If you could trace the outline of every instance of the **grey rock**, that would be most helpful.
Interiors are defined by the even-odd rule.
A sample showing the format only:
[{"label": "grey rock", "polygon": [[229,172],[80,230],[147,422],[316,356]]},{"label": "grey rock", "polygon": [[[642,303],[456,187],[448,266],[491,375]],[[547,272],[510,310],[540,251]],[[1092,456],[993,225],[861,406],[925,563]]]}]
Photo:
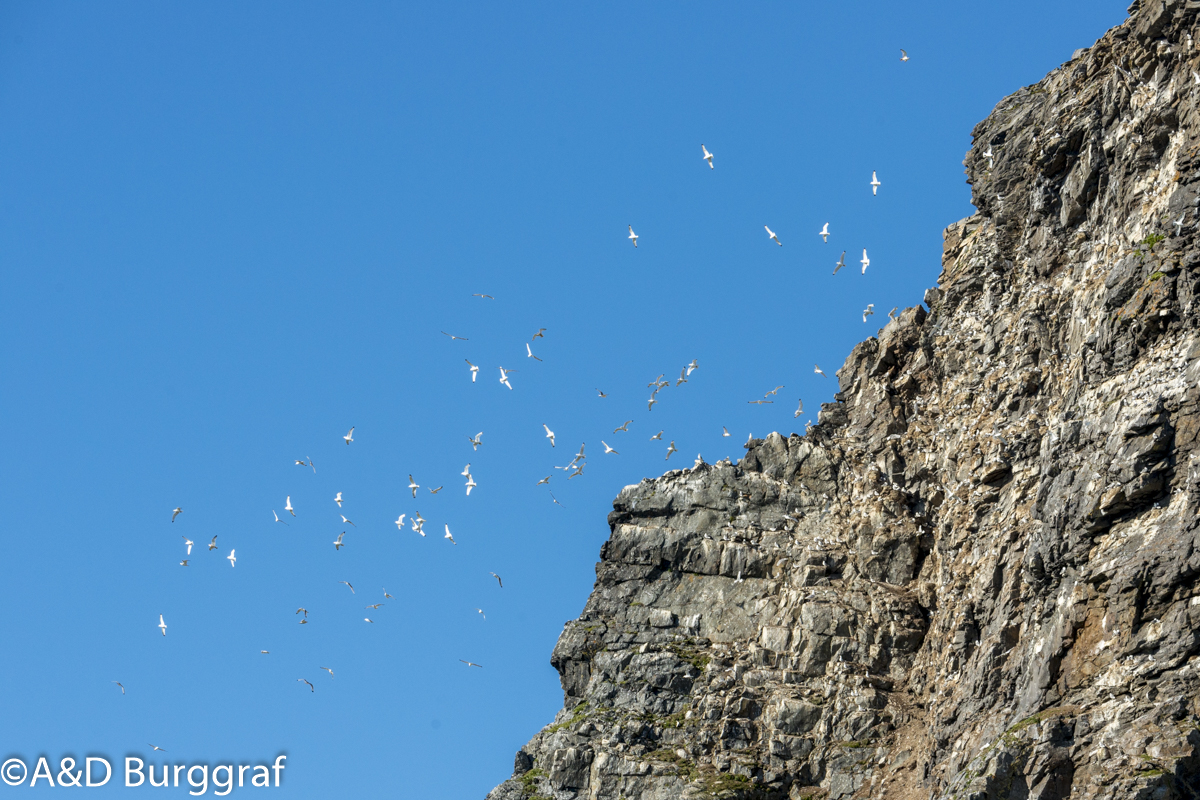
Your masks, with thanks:
[{"label": "grey rock", "polygon": [[1200,237],[1200,96],[1192,78],[1200,52],[1185,45],[1189,31],[1200,37],[1200,1],[1145,0],[1130,7],[1131,17],[1037,84],[1014,92],[977,126],[965,163],[977,213],[947,228],[939,284],[874,337],[856,346],[837,375],[840,390],[807,434],[753,439],[739,463],[698,464],[625,488],[615,500],[594,589],[580,617],[566,626],[550,658],[561,676],[565,708],[517,756],[514,776],[490,793],[491,800],[674,800],[678,798],[889,798],[1060,799],[1200,798]]}]

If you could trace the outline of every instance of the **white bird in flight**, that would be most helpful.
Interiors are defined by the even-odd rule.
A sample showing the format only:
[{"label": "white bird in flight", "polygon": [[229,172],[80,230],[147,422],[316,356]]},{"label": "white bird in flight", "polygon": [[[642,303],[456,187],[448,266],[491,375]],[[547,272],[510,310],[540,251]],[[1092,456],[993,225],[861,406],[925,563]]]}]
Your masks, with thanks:
[{"label": "white bird in flight", "polygon": [[663,432],[663,430],[660,430],[657,434],[651,437],[650,438],[651,441],[656,440],[661,440]]},{"label": "white bird in flight", "polygon": [[216,540],[218,535],[214,535],[208,546],[208,550],[213,550],[217,549]]},{"label": "white bird in flight", "polygon": [[465,359],[468,364],[470,368],[472,382],[476,382],[477,375],[480,368],[469,361]]},{"label": "white bird in flight", "polygon": [[723,433],[722,436],[724,437],[728,437],[731,435],[730,434],[725,426],[722,426]]},{"label": "white bird in flight", "polygon": [[343,540],[345,533],[344,531],[339,534],[337,538],[333,543],[335,546],[335,551],[340,550],[341,547],[345,546]]},{"label": "white bird in flight", "polygon": [[544,331],[548,329],[545,328],[539,328],[537,332],[531,338],[531,342],[537,338],[544,338]]},{"label": "white bird in flight", "polygon": [[483,611],[482,609],[476,608],[477,613],[481,615],[482,616],[484,620],[486,620],[486,616]]},{"label": "white bird in flight", "polygon": [[450,334],[444,331],[440,331],[445,335],[453,340],[457,340],[468,341],[469,339],[465,337],[461,337]]},{"label": "white bird in flight", "polygon": [[873,195],[877,195],[877,191],[880,185],[881,187],[881,182],[878,181],[877,176],[875,171],[873,171],[871,184]]},{"label": "white bird in flight", "polygon": [[897,314],[898,307],[894,307],[888,314],[890,320],[894,321],[898,319]]},{"label": "white bird in flight", "polygon": [[499,585],[499,588],[503,588],[502,580],[500,576],[493,572],[488,573],[497,580]]},{"label": "white bird in flight", "polygon": [[319,667],[319,669],[326,671],[330,674],[331,678],[334,678],[334,675],[333,670],[327,667]]},{"label": "white bird in flight", "polygon": [[471,666],[482,668],[482,665],[472,662],[460,659],[459,660],[460,662],[465,664]]},{"label": "white bird in flight", "polygon": [[161,631],[163,636],[166,636],[167,626],[165,622],[162,615],[160,613],[160,621],[157,627],[159,627]]},{"label": "white bird in flight", "polygon": [[315,687],[310,682],[305,679],[301,678],[302,679],[297,679],[297,682],[302,682],[309,686],[310,690],[311,691],[315,692]]},{"label": "white bird in flight", "polygon": [[690,376],[692,372],[698,369],[698,359],[693,359],[686,367],[686,375]]},{"label": "white bird in flight", "polygon": [[273,510],[272,511],[275,520],[277,523],[281,523],[287,525],[287,523],[280,519],[277,514],[278,513]]},{"label": "white bird in flight", "polygon": [[631,225],[628,226],[629,232],[629,236],[628,238],[632,241],[635,248],[637,247],[637,243],[638,235],[634,233]]},{"label": "white bird in flight", "polygon": [[412,496],[415,500],[416,494],[416,490],[421,487],[414,480],[412,474],[409,474],[409,478],[410,482],[408,487],[412,492]]},{"label": "white bird in flight", "polygon": [[532,358],[539,361],[543,360],[533,354],[532,353],[529,343],[526,343],[527,353],[527,357]]},{"label": "white bird in flight", "polygon": [[399,530],[403,530],[404,521],[406,514],[401,513],[395,523]]},{"label": "white bird in flight", "polygon": [[171,520],[172,524],[175,520],[175,519],[182,511],[182,507],[176,507],[173,511]]},{"label": "white bird in flight", "polygon": [[628,432],[628,425],[632,423],[633,420],[627,420],[623,425],[618,427],[614,429],[613,433],[620,432]]},{"label": "white bird in flight", "polygon": [[353,522],[349,520],[343,515],[339,515],[342,519],[344,524],[347,524],[356,527],[356,526]]},{"label": "white bird in flight", "polygon": [[609,446],[601,439],[601,442],[605,449],[605,454],[611,453],[620,455],[616,450]]},{"label": "white bird in flight", "polygon": [[825,373],[821,369],[818,365],[814,365],[814,372],[815,374],[819,374],[824,377],[827,377]]},{"label": "white bird in flight", "polygon": [[868,304],[867,308],[863,310],[862,315],[862,319],[864,323],[866,322],[868,317],[874,314],[873,308],[873,304]]},{"label": "white bird in flight", "polygon": [[463,471],[459,474],[465,477],[470,477],[470,461],[465,466]]},{"label": "white bird in flight", "polygon": [[451,541],[451,543],[457,545],[450,531],[447,523],[445,526],[445,533],[444,538],[445,538]]},{"label": "white bird in flight", "polygon": [[153,747],[151,748],[155,751],[167,752],[164,749],[155,745],[151,744],[148,743],[148,746]]},{"label": "white bird in flight", "polygon": [[466,485],[466,495],[469,496],[473,487],[474,489],[477,485],[472,476],[468,475],[468,479]]},{"label": "white bird in flight", "polygon": [[185,560],[181,560],[180,565],[183,566],[189,566],[189,560],[191,559],[183,559]]},{"label": "white bird in flight", "polygon": [[349,582],[345,581],[339,581],[339,583],[341,583],[347,586],[352,592],[352,594],[356,594],[354,588]]},{"label": "white bird in flight", "polygon": [[836,275],[838,271],[842,268],[846,266],[844,259],[845,257],[846,251],[843,251],[838,261],[835,265],[835,268],[832,274]]},{"label": "white bird in flight", "polygon": [[499,367],[500,374],[500,378],[499,380],[502,384],[507,386],[511,391],[512,387],[508,380],[508,373],[517,370],[507,370],[503,367]]},{"label": "white bird in flight", "polygon": [[708,162],[710,169],[714,168],[713,161],[713,154],[707,150],[706,146],[702,142],[702,159]]},{"label": "white bird in flight", "polygon": [[769,238],[779,245],[782,246],[781,242],[776,235],[768,226],[764,225],[765,230],[768,234]]},{"label": "white bird in flight", "polygon": [[906,62],[910,59],[907,53],[904,49],[901,49],[901,55],[900,59],[902,62]]},{"label": "white bird in flight", "polygon": [[345,436],[342,437],[346,443],[348,445],[354,441],[352,437],[355,428],[353,425],[352,427]]},{"label": "white bird in flight", "polygon": [[548,484],[549,480],[550,480],[551,476],[546,476],[546,477],[538,481],[535,485],[539,485]]},{"label": "white bird in flight", "polygon": [[236,555],[235,557],[236,550],[232,548],[230,554],[225,558],[231,562],[231,567],[236,567]]},{"label": "white bird in flight", "polygon": [[290,500],[290,495],[286,498],[285,510],[294,517],[296,516]]},{"label": "white bird in flight", "polygon": [[554,432],[550,430],[546,424],[542,424],[546,432],[546,438],[550,439],[553,448],[556,446],[555,441],[555,436]]},{"label": "white bird in flight", "polygon": [[185,536],[184,537],[185,543],[187,547],[187,555],[191,555],[193,545],[194,543]]},{"label": "white bird in flight", "polygon": [[798,418],[801,414],[803,410],[803,404],[802,399],[798,401],[798,407],[794,414],[794,418]]},{"label": "white bird in flight", "polygon": [[822,229],[819,234],[827,244],[828,241],[829,233],[829,223],[825,223]]},{"label": "white bird in flight", "polygon": [[334,499],[340,509],[342,506],[342,492],[337,492]]},{"label": "white bird in flight", "polygon": [[112,682],[119,686],[123,695],[125,694],[125,689],[121,683],[117,681],[110,681]]},{"label": "white bird in flight", "polygon": [[863,256],[860,262],[862,265],[862,270],[861,274],[865,274],[866,271],[870,264],[870,260],[868,256],[865,247],[863,251]]},{"label": "white bird in flight", "polygon": [[665,460],[669,460],[670,455],[678,451],[676,447],[673,439],[669,445],[669,447],[666,455]]},{"label": "white bird in flight", "polygon": [[474,437],[467,437],[472,445],[473,450],[477,450],[481,443],[482,432],[478,432]]}]

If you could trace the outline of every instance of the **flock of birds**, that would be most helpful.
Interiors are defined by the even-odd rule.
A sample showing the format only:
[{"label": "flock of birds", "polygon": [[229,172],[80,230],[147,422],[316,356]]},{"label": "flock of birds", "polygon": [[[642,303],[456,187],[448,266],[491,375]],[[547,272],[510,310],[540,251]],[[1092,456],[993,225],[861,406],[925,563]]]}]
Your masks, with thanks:
[{"label": "flock of birds", "polygon": [[[401,532],[407,526],[422,537],[427,536],[424,526],[427,521],[418,511],[414,514],[400,513],[394,523]],[[582,475],[586,464],[585,442],[566,465],[553,467],[567,473],[567,480]],[[646,385],[653,390],[646,406],[652,412],[660,390],[672,385],[663,372]],[[698,360],[694,359],[682,367],[674,384],[678,387],[685,383],[699,367]],[[469,461],[461,472],[467,497],[477,485]],[[497,366],[499,384],[513,391],[510,375],[518,371],[510,367]],[[542,362],[532,350],[532,344],[545,335],[546,328],[539,328],[525,345],[526,358]],[[780,385],[768,392],[762,398],[746,401],[752,405],[774,404],[773,399],[784,386]],[[189,567],[194,541],[182,535],[186,549],[185,557],[179,562],[182,567]],[[702,159],[711,169],[715,169],[715,155],[702,143]],[[537,481],[537,486],[546,485],[553,503],[562,505],[549,487],[553,472]],[[471,383],[477,382],[481,367],[466,359]],[[882,183],[876,171],[872,171],[870,185],[873,196],[877,196]],[[283,511],[292,518],[298,516],[290,495],[286,495]],[[414,501],[422,487],[410,473],[408,488]],[[474,452],[482,445],[483,431],[467,438]],[[312,458],[294,459],[294,465],[310,468],[315,475],[316,468]],[[781,239],[769,226],[763,225],[769,240],[782,248]],[[543,428],[552,448],[557,446],[555,432],[544,422]],[[345,546],[346,531],[342,531],[332,543],[336,552]],[[297,624],[308,625],[308,610],[300,606],[293,615],[303,615]],[[835,276],[846,265],[844,250],[832,269]],[[674,440],[669,440],[664,460],[669,460],[678,449]],[[237,567],[236,549],[231,548],[225,558],[233,569]],[[863,276],[871,263],[865,247],[860,262]],[[443,538],[453,545],[457,544],[447,522],[444,526]],[[636,249],[639,237],[630,223],[628,227],[628,238]],[[168,627],[163,614],[159,614],[158,627],[163,637],[167,635]],[[817,233],[827,244],[831,235],[828,222]],[[868,304],[861,314],[864,324],[874,313],[874,304]],[[605,455],[620,455],[619,451],[601,439]],[[342,439],[347,446],[353,444],[355,427],[351,427]],[[631,419],[613,429],[613,435],[628,432]],[[341,512],[344,500],[343,492],[338,491],[332,499]],[[183,512],[182,506],[172,509],[170,522],[174,523]],[[466,337],[440,331],[452,341],[469,341]],[[207,545],[207,551],[219,550],[215,534]],[[288,525],[286,521],[272,508],[273,522]],[[465,659],[457,659],[468,667],[483,668],[481,664]],[[799,400],[793,417],[798,418],[803,413],[803,401]],[[295,679],[315,692],[314,684],[302,677]],[[437,495],[445,486],[425,487],[430,494]],[[357,527],[349,518],[339,512],[343,525]],[[383,601],[366,605],[366,610],[373,611],[384,605]],[[478,292],[472,296],[487,300],[495,300],[492,295]],[[353,595],[357,592],[350,581],[340,581]],[[499,588],[504,589],[501,575],[491,572]],[[664,430],[660,430],[649,440],[662,442]],[[814,374],[826,377],[819,365],[814,365]],[[394,598],[385,588],[382,595],[385,601]],[[321,665],[320,670],[326,671],[333,679],[334,670]],[[125,695],[126,687],[118,681],[113,681]],[[901,61],[908,62],[909,56],[901,49]],[[606,393],[597,388],[598,398],[609,397]],[[726,427],[722,426],[722,437],[731,435]],[[477,614],[486,619],[483,609],[475,608]],[[369,616],[363,616],[364,623],[375,623]],[[889,318],[896,319],[896,308],[889,313]],[[703,463],[703,458],[697,455],[696,465]],[[260,654],[269,655],[270,651],[263,649]]]}]

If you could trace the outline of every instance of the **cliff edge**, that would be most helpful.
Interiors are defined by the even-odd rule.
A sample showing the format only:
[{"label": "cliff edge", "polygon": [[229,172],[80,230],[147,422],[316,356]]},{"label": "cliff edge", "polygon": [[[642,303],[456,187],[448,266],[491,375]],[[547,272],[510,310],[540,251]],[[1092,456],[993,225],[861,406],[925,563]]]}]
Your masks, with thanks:
[{"label": "cliff edge", "polygon": [[677,798],[987,798],[1200,798],[1200,486],[1196,482],[1200,363],[1200,208],[1200,1],[1148,0],[1132,6],[1130,18],[1040,82],[1006,97],[977,128],[965,162],[977,213],[946,230],[942,276],[924,300],[855,348],[838,374],[840,391],[809,434],[750,441],[744,459],[678,470],[624,489],[615,501],[595,587],[580,617],[567,625],[552,654],[566,696],[563,711],[516,754],[515,774],[489,794],[490,800],[673,800]]}]

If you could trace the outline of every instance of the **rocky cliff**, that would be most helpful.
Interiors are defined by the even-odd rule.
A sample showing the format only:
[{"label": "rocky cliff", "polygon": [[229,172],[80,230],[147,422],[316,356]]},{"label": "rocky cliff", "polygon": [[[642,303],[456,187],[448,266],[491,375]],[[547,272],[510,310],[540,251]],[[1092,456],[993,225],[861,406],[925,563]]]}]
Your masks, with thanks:
[{"label": "rocky cliff", "polygon": [[666,800],[670,798],[1200,798],[1200,540],[1197,450],[1200,364],[1200,208],[1200,1],[1147,0],[1121,25],[1037,84],[1005,98],[977,129],[965,162],[977,213],[947,229],[940,284],[870,339],[856,347],[839,373],[840,392],[809,434],[750,441],[744,459],[676,471],[626,488],[616,499],[594,591],[579,619],[567,625],[551,657],[565,689],[565,708],[517,754],[515,775],[488,795],[493,800]]}]

